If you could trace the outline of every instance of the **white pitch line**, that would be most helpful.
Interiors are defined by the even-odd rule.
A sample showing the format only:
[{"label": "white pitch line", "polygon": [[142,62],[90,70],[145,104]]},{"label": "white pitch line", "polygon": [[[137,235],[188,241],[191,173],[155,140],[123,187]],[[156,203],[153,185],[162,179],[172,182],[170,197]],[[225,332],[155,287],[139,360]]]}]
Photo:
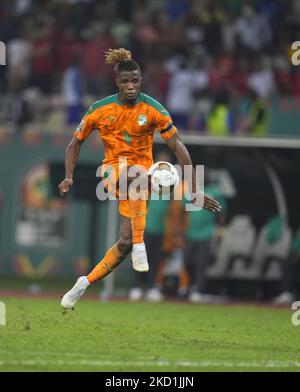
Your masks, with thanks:
[{"label": "white pitch line", "polygon": [[198,361],[194,362],[188,361],[171,361],[167,360],[153,361],[123,361],[101,360],[61,360],[27,359],[25,360],[0,360],[0,366],[6,366],[10,365],[19,366],[76,366],[80,365],[83,366],[97,366],[101,367],[106,366],[133,367],[135,366],[140,367],[144,366],[159,367],[172,367],[176,366],[181,367],[215,367],[238,368],[283,368],[300,367],[300,361],[252,361],[246,362],[214,361]]},{"label": "white pitch line", "polygon": [[244,361],[238,362],[219,360],[213,360],[191,361],[187,360],[171,361],[167,359],[163,359],[156,361],[151,360],[146,357],[141,357],[138,359],[124,363],[123,361],[114,361],[109,359],[103,360],[95,359],[95,354],[91,353],[71,352],[14,352],[6,350],[0,350],[0,355],[5,356],[46,356],[72,357],[76,358],[81,357],[88,359],[63,360],[31,359],[24,360],[6,359],[0,358],[0,366],[4,366],[6,364],[23,364],[23,366],[37,364],[43,365],[52,364],[71,365],[120,366],[171,366],[194,367],[268,367],[272,368],[281,367],[300,367],[300,360],[290,361],[270,361],[266,360],[258,361]]},{"label": "white pitch line", "polygon": [[0,355],[17,355],[26,356],[30,355],[43,356],[56,356],[75,357],[92,357],[93,355],[88,353],[76,352],[32,352],[28,351],[24,352],[18,352],[20,351],[15,352],[6,350],[1,350],[0,348]]}]

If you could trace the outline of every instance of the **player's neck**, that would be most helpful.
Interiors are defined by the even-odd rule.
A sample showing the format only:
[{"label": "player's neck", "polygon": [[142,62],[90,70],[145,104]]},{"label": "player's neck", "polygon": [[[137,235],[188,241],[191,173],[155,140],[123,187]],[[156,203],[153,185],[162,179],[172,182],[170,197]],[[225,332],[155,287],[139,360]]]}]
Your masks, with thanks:
[{"label": "player's neck", "polygon": [[124,97],[119,93],[118,94],[118,99],[121,104],[127,106],[132,107],[134,106],[141,101],[141,93],[138,93],[137,98],[134,100],[129,100]]}]

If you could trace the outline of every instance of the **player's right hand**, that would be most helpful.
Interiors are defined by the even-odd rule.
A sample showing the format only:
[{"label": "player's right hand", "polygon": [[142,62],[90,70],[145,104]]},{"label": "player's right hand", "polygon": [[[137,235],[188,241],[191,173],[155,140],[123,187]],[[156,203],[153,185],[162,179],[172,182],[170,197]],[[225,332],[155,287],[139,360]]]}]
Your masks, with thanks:
[{"label": "player's right hand", "polygon": [[[201,195],[199,199],[201,203],[202,204],[198,206],[213,212],[220,212],[222,208],[218,201],[217,201],[211,197],[206,194],[202,192],[201,191]],[[197,197],[195,197],[192,201],[193,204],[197,206]]]},{"label": "player's right hand", "polygon": [[69,191],[73,183],[73,179],[65,179],[58,185],[60,195],[63,196]]},{"label": "player's right hand", "polygon": [[214,199],[206,194],[204,194],[204,203],[203,208],[208,210],[212,212],[220,212],[222,208],[218,201]]}]

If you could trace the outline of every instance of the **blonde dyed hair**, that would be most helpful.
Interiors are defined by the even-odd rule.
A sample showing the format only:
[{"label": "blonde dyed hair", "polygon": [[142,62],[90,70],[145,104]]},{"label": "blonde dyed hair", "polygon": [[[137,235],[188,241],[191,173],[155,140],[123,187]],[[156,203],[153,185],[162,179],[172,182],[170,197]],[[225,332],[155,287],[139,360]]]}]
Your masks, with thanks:
[{"label": "blonde dyed hair", "polygon": [[109,64],[117,65],[118,63],[130,61],[132,60],[132,56],[130,51],[123,48],[118,48],[120,49],[110,49],[106,52],[105,53],[105,61],[108,65]]}]

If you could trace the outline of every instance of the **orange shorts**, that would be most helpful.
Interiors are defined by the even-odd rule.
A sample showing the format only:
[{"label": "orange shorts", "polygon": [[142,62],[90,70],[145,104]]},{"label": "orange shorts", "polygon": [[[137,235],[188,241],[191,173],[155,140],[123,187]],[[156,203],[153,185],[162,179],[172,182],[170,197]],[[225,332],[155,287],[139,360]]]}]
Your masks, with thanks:
[{"label": "orange shorts", "polygon": [[[103,184],[107,191],[113,196],[119,199],[122,195],[120,189],[120,178],[123,173],[125,179],[127,175],[125,172],[128,168],[127,164],[117,163],[112,164],[106,164],[102,166],[101,171],[101,175]],[[119,213],[123,216],[130,218],[132,216],[127,197],[127,187],[126,189],[126,195],[123,196],[127,199],[124,199],[119,200]],[[147,204],[147,213],[148,211],[148,202]]]}]

